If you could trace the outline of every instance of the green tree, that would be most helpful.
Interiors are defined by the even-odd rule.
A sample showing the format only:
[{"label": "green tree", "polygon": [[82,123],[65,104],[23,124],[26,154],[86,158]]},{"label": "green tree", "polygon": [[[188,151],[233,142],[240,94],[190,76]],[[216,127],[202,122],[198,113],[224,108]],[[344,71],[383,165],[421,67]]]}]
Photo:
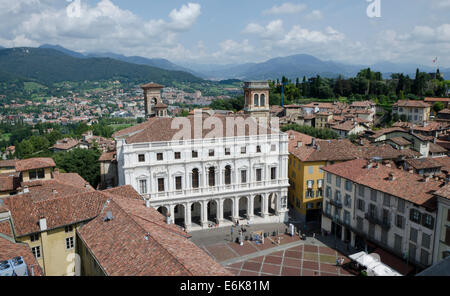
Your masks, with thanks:
[{"label": "green tree", "polygon": [[434,103],[433,107],[433,111],[437,114],[438,113],[442,110],[444,109],[444,104],[441,102],[438,102]]}]

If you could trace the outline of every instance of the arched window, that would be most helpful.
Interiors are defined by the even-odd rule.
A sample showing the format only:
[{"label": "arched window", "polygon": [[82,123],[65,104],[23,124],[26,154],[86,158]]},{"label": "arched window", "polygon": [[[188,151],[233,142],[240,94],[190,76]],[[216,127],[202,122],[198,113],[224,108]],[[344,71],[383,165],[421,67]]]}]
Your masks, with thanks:
[{"label": "arched window", "polygon": [[231,183],[231,166],[229,165],[228,164],[225,168],[225,185],[230,185]]},{"label": "arched window", "polygon": [[254,106],[257,106],[255,107],[259,106],[259,96],[260,95],[256,94],[254,96]]},{"label": "arched window", "polygon": [[260,106],[262,107],[266,105],[265,99],[265,95],[263,93],[260,98]]},{"label": "arched window", "polygon": [[156,98],[152,98],[151,103],[152,105],[156,105],[157,103],[157,99]]},{"label": "arched window", "polygon": [[192,188],[199,188],[199,170],[197,169],[193,169],[192,172]]},{"label": "arched window", "polygon": [[212,167],[210,168],[209,169],[208,178],[209,182],[208,182],[211,187],[215,186],[215,169],[216,168]]}]

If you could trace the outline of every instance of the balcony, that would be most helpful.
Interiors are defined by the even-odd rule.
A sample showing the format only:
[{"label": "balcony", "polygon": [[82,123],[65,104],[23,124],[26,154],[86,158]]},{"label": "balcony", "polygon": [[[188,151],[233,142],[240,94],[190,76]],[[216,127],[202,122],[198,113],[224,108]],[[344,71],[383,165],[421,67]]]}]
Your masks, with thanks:
[{"label": "balcony", "polygon": [[365,219],[374,224],[376,224],[380,226],[384,229],[389,230],[391,227],[391,223],[388,221],[384,221],[375,216],[370,214],[371,213],[366,213],[365,215]]},{"label": "balcony", "polygon": [[343,206],[342,202],[337,200],[330,199],[330,204],[338,208],[342,208]]}]

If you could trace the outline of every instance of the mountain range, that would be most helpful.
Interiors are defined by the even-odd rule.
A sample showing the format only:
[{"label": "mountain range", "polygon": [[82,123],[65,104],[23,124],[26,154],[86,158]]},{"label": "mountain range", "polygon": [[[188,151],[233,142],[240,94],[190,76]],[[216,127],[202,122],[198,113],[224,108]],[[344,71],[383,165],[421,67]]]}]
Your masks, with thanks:
[{"label": "mountain range", "polygon": [[[324,77],[334,78],[340,75],[347,77],[354,77],[361,69],[369,67],[374,71],[382,72],[384,78],[388,78],[393,73],[403,73],[415,77],[416,68],[426,72],[435,72],[434,68],[421,65],[401,63],[381,62],[371,65],[353,65],[330,61],[321,60],[311,55],[303,54],[275,58],[259,63],[231,64],[227,65],[184,63],[178,65],[166,59],[154,58],[147,58],[136,56],[126,56],[109,52],[99,53],[79,53],[57,45],[45,44],[36,49],[28,48],[31,53],[28,57],[29,61],[26,68],[28,77],[39,79],[38,74],[44,71],[46,76],[45,80],[53,81],[63,77],[67,81],[71,75],[58,75],[62,72],[73,75],[72,79],[83,79],[82,74],[87,73],[83,80],[88,80],[92,77],[109,77],[121,75],[127,77],[152,77],[155,82],[167,81],[174,78],[169,78],[175,70],[178,74],[174,76],[184,79],[199,81],[203,79],[216,80],[235,79],[246,80],[259,80],[276,79],[285,76],[291,79],[320,75]],[[0,68],[0,77],[7,75],[23,76],[25,70],[22,64],[18,69]],[[49,59],[44,53],[50,54],[50,51],[57,52],[66,56],[57,55],[57,60]],[[440,69],[446,79],[450,78],[450,68]],[[0,54],[0,66],[5,65],[5,54]],[[14,60],[19,58],[18,50],[15,55],[7,55]],[[1,52],[10,53],[12,49],[2,49]],[[32,69],[33,65],[41,67],[37,69]],[[150,68],[139,68],[134,66],[145,66]],[[163,75],[159,80],[156,73]],[[58,60],[63,59],[65,64]],[[72,64],[74,69],[69,68]],[[31,59],[35,57],[38,61]],[[50,69],[55,72],[50,73]],[[70,60],[66,57],[74,59]]]},{"label": "mountain range", "polygon": [[48,85],[58,82],[67,81],[94,81],[114,79],[125,81],[132,81],[139,83],[152,81],[166,85],[171,85],[173,81],[182,82],[200,82],[204,80],[189,73],[178,71],[171,71],[155,67],[125,62],[109,58],[75,57],[73,53],[70,54],[61,50],[46,48],[22,48],[0,49],[0,78],[11,80],[12,79],[18,79],[26,81],[33,81]]}]

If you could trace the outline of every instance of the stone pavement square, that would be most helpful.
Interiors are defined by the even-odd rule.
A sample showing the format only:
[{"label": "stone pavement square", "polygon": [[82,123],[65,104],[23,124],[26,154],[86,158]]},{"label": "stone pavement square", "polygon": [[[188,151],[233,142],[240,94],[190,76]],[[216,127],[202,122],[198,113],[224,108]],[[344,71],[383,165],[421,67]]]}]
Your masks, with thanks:
[{"label": "stone pavement square", "polygon": [[261,268],[261,263],[251,262],[252,261],[248,261],[244,263],[242,267],[243,270],[247,270],[252,271],[259,272],[259,271]]},{"label": "stone pavement square", "polygon": [[264,256],[260,256],[262,257],[258,257],[250,259],[249,261],[262,263],[264,259]]},{"label": "stone pavement square", "polygon": [[261,272],[269,274],[276,275],[278,276],[280,273],[281,266],[279,265],[268,264],[264,264],[262,268]]},{"label": "stone pavement square", "polygon": [[317,270],[303,269],[302,270],[302,276],[316,276],[320,275],[318,271]]},{"label": "stone pavement square", "polygon": [[281,264],[283,258],[278,256],[266,256],[264,263],[277,264]]},{"label": "stone pavement square", "polygon": [[241,256],[242,256],[257,252],[259,250],[248,242],[244,242],[242,247],[238,244],[234,243],[228,243],[228,246]]},{"label": "stone pavement square", "polygon": [[317,253],[313,253],[305,252],[303,255],[303,259],[305,260],[314,261],[318,261],[318,257]]},{"label": "stone pavement square", "polygon": [[319,265],[318,262],[308,261],[303,261],[302,267],[305,269],[319,270],[318,269]]},{"label": "stone pavement square", "polygon": [[284,276],[300,276],[301,274],[301,269],[299,268],[283,267],[282,270],[281,275]]},{"label": "stone pavement square", "polygon": [[322,272],[326,272],[338,274],[338,267],[334,266],[336,265],[326,264],[320,264],[320,271]]},{"label": "stone pavement square", "polygon": [[326,255],[320,255],[320,262],[332,264],[336,264],[336,261],[337,257],[336,256]]},{"label": "stone pavement square", "polygon": [[324,254],[336,256],[336,251],[332,249],[328,248],[330,247],[320,246],[319,249],[320,254]]},{"label": "stone pavement square", "polygon": [[258,276],[259,274],[258,272],[246,271],[241,271],[240,274],[240,276]]},{"label": "stone pavement square", "polygon": [[283,266],[286,266],[300,268],[301,266],[302,260],[298,259],[287,258],[285,257],[283,262]]},{"label": "stone pavement square", "polygon": [[285,258],[288,257],[286,258],[301,259],[302,257],[302,253],[300,252],[287,250],[286,252],[285,250]]},{"label": "stone pavement square", "polygon": [[315,253],[319,252],[318,251],[318,247],[317,246],[309,245],[304,245],[304,252]]}]

